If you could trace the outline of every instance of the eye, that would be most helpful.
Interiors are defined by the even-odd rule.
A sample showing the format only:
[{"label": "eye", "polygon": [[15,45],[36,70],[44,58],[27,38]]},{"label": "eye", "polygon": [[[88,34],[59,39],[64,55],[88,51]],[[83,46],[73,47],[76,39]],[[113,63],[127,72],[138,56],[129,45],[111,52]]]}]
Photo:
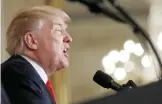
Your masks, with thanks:
[{"label": "eye", "polygon": [[55,29],[55,31],[62,32],[64,32],[60,29]]},{"label": "eye", "polygon": [[60,26],[55,26],[54,29],[54,31],[63,32],[63,31]]}]

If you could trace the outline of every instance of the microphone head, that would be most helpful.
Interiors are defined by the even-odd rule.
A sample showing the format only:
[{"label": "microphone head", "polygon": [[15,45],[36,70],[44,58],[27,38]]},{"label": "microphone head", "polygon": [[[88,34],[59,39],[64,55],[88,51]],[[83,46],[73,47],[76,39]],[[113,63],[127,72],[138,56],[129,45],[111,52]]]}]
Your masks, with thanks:
[{"label": "microphone head", "polygon": [[112,78],[112,77],[105,73],[100,70],[98,70],[95,74],[93,78],[94,81],[101,86],[105,88],[110,88],[116,91],[118,91],[122,89],[122,86],[115,82]]},{"label": "microphone head", "polygon": [[93,78],[94,81],[101,86],[105,88],[111,88],[111,82],[114,80],[110,77],[112,76],[110,76],[107,74],[106,74],[100,70],[98,70],[95,74]]}]

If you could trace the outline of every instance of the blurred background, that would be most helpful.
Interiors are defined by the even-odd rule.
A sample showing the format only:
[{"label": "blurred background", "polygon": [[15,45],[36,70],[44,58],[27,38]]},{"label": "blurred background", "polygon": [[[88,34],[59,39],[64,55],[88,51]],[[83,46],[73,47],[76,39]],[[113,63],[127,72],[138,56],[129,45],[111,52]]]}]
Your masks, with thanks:
[{"label": "blurred background", "polygon": [[[60,8],[66,12],[70,16],[72,20],[69,25],[68,30],[71,35],[73,39],[73,43],[71,44],[70,55],[70,66],[66,69],[55,73],[50,78],[53,84],[53,88],[55,89],[58,104],[69,104],[94,98],[115,93],[115,92],[110,89],[105,89],[96,84],[93,80],[94,75],[97,70],[101,70],[108,74],[112,76],[117,83],[124,84],[129,80],[133,80],[138,86],[142,86],[158,80],[159,76],[160,69],[158,64],[157,59],[154,55],[154,53],[147,43],[147,41],[139,36],[135,35],[132,30],[128,25],[119,23],[100,14],[94,14],[89,11],[86,6],[81,4],[77,2],[70,2],[66,0],[11,0],[3,0],[1,4],[2,8],[1,14],[2,12],[1,41],[1,58],[2,62],[6,60],[9,56],[5,50],[6,42],[5,37],[7,28],[11,21],[14,15],[19,11],[23,9],[37,5],[49,5]],[[162,7],[162,0],[118,0],[121,5],[137,22],[141,26],[148,32],[151,39],[158,53],[160,53],[162,49]],[[159,54],[160,59],[162,56]]]}]

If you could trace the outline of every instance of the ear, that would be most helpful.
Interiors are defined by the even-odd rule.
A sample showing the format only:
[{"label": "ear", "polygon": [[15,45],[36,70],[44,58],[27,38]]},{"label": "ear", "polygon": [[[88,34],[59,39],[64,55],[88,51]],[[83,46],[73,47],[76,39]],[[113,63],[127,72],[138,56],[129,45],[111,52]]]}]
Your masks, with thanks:
[{"label": "ear", "polygon": [[38,42],[36,36],[37,35],[32,32],[27,32],[24,36],[24,42],[27,48],[33,50],[37,50],[38,48]]}]

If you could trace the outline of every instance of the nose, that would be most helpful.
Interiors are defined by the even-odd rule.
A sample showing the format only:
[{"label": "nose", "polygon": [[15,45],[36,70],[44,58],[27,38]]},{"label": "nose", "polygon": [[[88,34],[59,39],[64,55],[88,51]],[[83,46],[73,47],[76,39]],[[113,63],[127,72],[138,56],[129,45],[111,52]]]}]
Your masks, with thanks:
[{"label": "nose", "polygon": [[72,36],[71,38],[70,34],[66,34],[64,38],[64,42],[67,43],[71,43],[72,41]]}]

